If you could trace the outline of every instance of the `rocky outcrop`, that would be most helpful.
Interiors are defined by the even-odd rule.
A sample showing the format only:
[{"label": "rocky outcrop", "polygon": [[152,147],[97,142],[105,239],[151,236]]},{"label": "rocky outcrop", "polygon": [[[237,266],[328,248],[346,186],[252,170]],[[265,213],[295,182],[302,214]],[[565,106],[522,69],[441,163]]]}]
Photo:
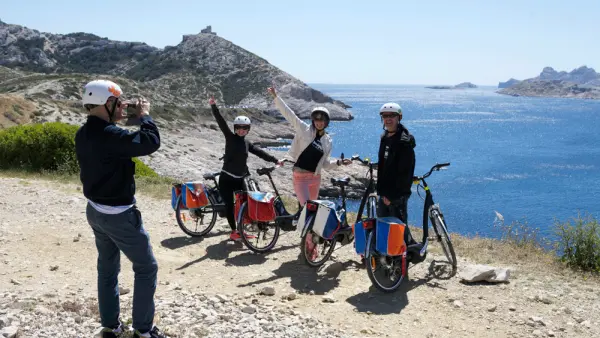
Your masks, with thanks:
[{"label": "rocky outcrop", "polygon": [[575,83],[580,85],[595,86],[600,86],[600,73],[598,73],[592,68],[585,66],[580,67],[569,72],[563,71],[558,72],[551,67],[545,67],[537,78],[533,79],[552,81],[553,80],[557,80]]},{"label": "rocky outcrop", "polygon": [[558,72],[551,67],[545,67],[540,74],[536,77],[522,81],[509,87],[504,88],[496,92],[502,94],[517,96],[546,97],[581,98],[588,99],[600,99],[600,74],[593,69],[586,66],[582,66],[569,72],[563,71]]},{"label": "rocky outcrop", "polygon": [[462,89],[473,88],[477,88],[477,86],[469,82],[465,82],[452,86],[429,86],[425,88],[432,89]]},{"label": "rocky outcrop", "polygon": [[274,111],[274,105],[265,89],[274,83],[279,87],[279,93],[300,116],[307,118],[315,105],[327,106],[335,120],[352,120],[352,114],[345,109],[350,107],[314,89],[287,73],[272,65],[266,60],[214,34],[210,26],[202,30],[201,34],[185,35],[179,44],[159,49],[140,42],[115,41],[82,32],[63,35],[46,33],[16,25],[0,24],[0,65],[15,70],[51,74],[106,74],[137,81],[141,86],[152,88],[163,96],[176,96],[178,105],[191,108],[204,104],[209,95],[214,95],[218,101],[230,106],[244,106],[263,111]]},{"label": "rocky outcrop", "polygon": [[534,79],[532,80],[525,80],[513,86],[499,90],[497,93],[514,96],[541,97],[579,98],[586,99],[600,99],[600,87],[584,86],[571,82],[559,80],[544,80]]},{"label": "rocky outcrop", "polygon": [[499,89],[506,88],[510,87],[521,82],[522,81],[517,80],[513,78],[512,78],[505,82],[499,82],[498,87]]}]

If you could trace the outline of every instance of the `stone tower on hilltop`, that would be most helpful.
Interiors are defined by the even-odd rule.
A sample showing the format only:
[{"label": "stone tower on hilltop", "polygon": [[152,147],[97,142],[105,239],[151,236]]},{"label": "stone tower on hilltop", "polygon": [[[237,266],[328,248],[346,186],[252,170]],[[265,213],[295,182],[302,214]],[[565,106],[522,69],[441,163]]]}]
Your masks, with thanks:
[{"label": "stone tower on hilltop", "polygon": [[201,33],[208,34],[217,35],[216,32],[213,32],[212,29],[211,25],[208,25],[206,28],[201,30]]}]

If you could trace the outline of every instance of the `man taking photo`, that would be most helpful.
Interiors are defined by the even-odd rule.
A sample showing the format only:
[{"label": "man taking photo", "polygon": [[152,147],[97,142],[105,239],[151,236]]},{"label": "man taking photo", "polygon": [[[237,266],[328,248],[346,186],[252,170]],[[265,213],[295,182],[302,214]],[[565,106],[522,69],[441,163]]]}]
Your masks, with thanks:
[{"label": "man taking photo", "polygon": [[98,278],[98,301],[102,328],[98,335],[103,338],[117,337],[124,329],[119,317],[120,309],[119,300],[118,277],[120,270],[120,251],[132,262],[135,275],[132,317],[133,321],[134,337],[161,338],[165,337],[153,324],[155,310],[154,297],[157,281],[157,263],[153,253],[148,234],[144,229],[140,211],[136,208],[134,175],[135,165],[131,158],[152,154],[160,148],[160,137],[158,129],[149,115],[149,103],[145,100],[137,100],[136,105],[136,114],[140,121],[140,129],[135,132],[130,132],[114,124],[124,118],[124,109],[128,105],[121,100],[122,90],[116,83],[105,80],[95,80],[86,84],[82,102],[88,113],[88,119],[78,131],[75,138],[76,154],[80,169],[80,178],[83,185],[83,192],[88,201],[86,212],[88,222],[93,230],[98,254],[97,264]]}]

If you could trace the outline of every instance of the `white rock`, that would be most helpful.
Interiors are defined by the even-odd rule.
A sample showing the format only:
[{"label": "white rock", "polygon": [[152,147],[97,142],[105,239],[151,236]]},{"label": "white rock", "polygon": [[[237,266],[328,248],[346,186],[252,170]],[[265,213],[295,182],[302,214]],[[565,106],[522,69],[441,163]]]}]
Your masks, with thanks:
[{"label": "white rock", "polygon": [[16,338],[19,333],[19,327],[15,326],[6,326],[8,327],[4,327],[0,332],[1,333],[3,337],[10,338]]},{"label": "white rock", "polygon": [[483,281],[499,283],[500,282],[509,282],[510,274],[511,269],[503,268],[497,268],[487,265],[473,264],[468,266],[461,272],[460,277],[463,282],[471,283]]}]

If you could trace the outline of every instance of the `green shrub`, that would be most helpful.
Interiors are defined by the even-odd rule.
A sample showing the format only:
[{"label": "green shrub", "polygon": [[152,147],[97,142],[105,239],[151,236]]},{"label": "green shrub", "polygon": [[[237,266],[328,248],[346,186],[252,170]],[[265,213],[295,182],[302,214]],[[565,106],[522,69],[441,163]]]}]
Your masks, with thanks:
[{"label": "green shrub", "polygon": [[561,258],[568,266],[586,271],[596,272],[600,272],[600,225],[596,219],[592,216],[585,218],[578,216],[571,221],[563,223],[559,222],[555,222],[555,233],[558,238],[556,245],[556,249]]},{"label": "green shrub", "polygon": [[[19,169],[33,171],[44,171],[59,172],[67,174],[74,174],[80,172],[75,152],[75,135],[79,127],[59,122],[48,122],[50,123],[22,125],[9,128],[0,131],[0,169]],[[138,159],[135,158],[137,177],[158,177],[158,174]]]}]

